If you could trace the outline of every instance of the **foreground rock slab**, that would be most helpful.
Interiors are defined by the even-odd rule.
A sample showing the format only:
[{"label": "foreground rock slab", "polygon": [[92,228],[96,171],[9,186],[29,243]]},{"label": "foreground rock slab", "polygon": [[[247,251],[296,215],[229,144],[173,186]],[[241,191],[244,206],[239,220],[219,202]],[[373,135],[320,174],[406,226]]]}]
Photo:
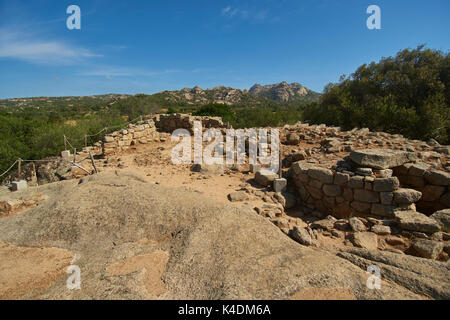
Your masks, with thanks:
[{"label": "foreground rock slab", "polygon": [[376,169],[387,169],[396,167],[405,164],[403,163],[413,162],[417,161],[418,158],[416,154],[412,152],[401,151],[388,149],[362,149],[350,152],[350,159],[356,163],[361,166],[368,167]]},{"label": "foreground rock slab", "polygon": [[348,260],[365,270],[371,265],[377,265],[380,269],[382,279],[387,279],[408,288],[417,293],[436,299],[450,299],[450,264],[442,262],[416,257],[387,252],[374,251],[356,249],[345,249],[338,253],[339,256]]},{"label": "foreground rock slab", "polygon": [[[307,298],[308,292],[346,292],[347,299],[419,299],[421,296],[400,285],[383,282],[381,290],[371,290],[366,287],[367,273],[348,261],[329,253],[302,246],[284,234],[275,226],[252,210],[235,207],[226,203],[218,203],[200,194],[181,188],[168,188],[147,182],[145,177],[122,171],[99,173],[79,181],[73,180],[37,187],[36,190],[49,196],[49,200],[39,206],[18,215],[0,220],[0,240],[10,244],[33,247],[56,247],[76,253],[78,257],[76,263],[82,271],[82,290],[66,290],[66,276],[59,279],[48,288],[38,291],[33,290],[27,293],[41,299],[284,299],[299,297]],[[1,260],[0,269],[4,266],[5,260]],[[156,286],[157,290],[147,289]]]}]

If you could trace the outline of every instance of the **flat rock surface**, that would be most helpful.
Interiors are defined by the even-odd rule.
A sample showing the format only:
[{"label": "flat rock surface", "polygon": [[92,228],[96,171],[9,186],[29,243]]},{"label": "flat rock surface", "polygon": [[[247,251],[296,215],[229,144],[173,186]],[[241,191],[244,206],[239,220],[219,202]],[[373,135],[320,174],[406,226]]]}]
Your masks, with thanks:
[{"label": "flat rock surface", "polygon": [[337,255],[348,260],[366,270],[369,265],[376,265],[380,268],[381,274],[381,278],[388,280],[409,288],[416,293],[425,295],[431,298],[440,299],[450,299],[450,264],[442,262],[416,257],[387,252],[371,251],[364,249],[355,249],[344,249]]},{"label": "flat rock surface", "polygon": [[403,151],[387,149],[362,149],[350,152],[350,159],[356,163],[361,166],[368,167],[376,169],[386,169],[396,167],[408,162],[413,162],[418,159],[416,154],[412,152]]},{"label": "flat rock surface", "polygon": [[[17,291],[17,298],[34,297],[40,299],[274,299],[327,297],[336,298],[331,292],[346,292],[341,296],[350,299],[417,299],[423,297],[399,285],[383,281],[381,290],[369,290],[365,284],[369,274],[352,263],[330,253],[305,247],[293,241],[267,220],[252,211],[217,202],[183,188],[168,188],[148,182],[140,176],[122,171],[101,173],[79,181],[73,180],[60,182],[34,189],[50,196],[47,201],[20,214],[0,220],[0,241],[17,247],[58,248],[68,253],[61,266],[67,265],[67,261],[74,253],[77,258],[73,263],[81,268],[81,290],[68,290],[66,286],[67,275],[56,279],[44,288],[29,288],[23,292]],[[0,271],[10,265],[13,259],[0,259]],[[31,264],[37,262],[35,257],[18,254]]]}]

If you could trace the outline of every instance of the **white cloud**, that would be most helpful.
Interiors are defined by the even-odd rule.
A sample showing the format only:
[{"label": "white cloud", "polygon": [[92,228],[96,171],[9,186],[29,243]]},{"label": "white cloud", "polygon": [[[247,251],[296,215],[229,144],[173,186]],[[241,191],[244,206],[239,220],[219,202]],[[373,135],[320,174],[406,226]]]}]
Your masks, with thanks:
[{"label": "white cloud", "polygon": [[259,10],[251,11],[238,8],[232,8],[231,6],[227,6],[221,10],[221,15],[231,19],[232,18],[239,18],[244,20],[247,19],[260,20],[265,20],[267,16],[267,11],[263,11]]},{"label": "white cloud", "polygon": [[55,65],[69,65],[78,64],[89,58],[102,57],[102,55],[96,54],[85,48],[76,47],[62,41],[39,39],[33,37],[33,35],[21,32],[10,32],[10,30],[4,29],[0,29],[0,59],[14,59],[36,64]]},{"label": "white cloud", "polygon": [[91,70],[80,72],[79,75],[84,76],[93,76],[109,78],[118,77],[148,76],[155,76],[167,74],[181,72],[178,70],[171,70],[155,71],[151,71],[143,69],[120,67],[103,66],[103,67],[96,68]]}]

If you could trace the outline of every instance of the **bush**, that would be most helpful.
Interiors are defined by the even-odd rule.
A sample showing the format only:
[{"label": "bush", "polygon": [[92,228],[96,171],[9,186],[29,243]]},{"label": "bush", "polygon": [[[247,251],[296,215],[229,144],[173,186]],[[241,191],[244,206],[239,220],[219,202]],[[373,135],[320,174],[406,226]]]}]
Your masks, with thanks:
[{"label": "bush", "polygon": [[450,144],[450,116],[449,99],[450,59],[449,54],[419,46],[413,50],[408,49],[401,51],[394,57],[384,58],[377,63],[373,62],[368,65],[361,65],[350,77],[341,77],[340,83],[327,85],[319,102],[305,106],[304,117],[314,123],[324,123],[328,125],[337,125],[347,130],[357,127],[367,127],[371,130],[402,134],[410,138],[425,140],[433,138],[444,144]]}]

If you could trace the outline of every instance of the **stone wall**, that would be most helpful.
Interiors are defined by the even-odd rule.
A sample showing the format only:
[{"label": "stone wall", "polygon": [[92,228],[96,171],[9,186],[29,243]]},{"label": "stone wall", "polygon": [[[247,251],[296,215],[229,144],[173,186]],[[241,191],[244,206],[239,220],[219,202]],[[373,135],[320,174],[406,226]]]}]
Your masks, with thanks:
[{"label": "stone wall", "polygon": [[108,155],[113,154],[118,151],[124,150],[133,145],[140,144],[145,144],[159,138],[159,134],[156,127],[153,119],[149,119],[147,120],[138,122],[137,124],[129,124],[127,128],[122,130],[116,131],[104,136],[102,143],[102,155]]},{"label": "stone wall", "polygon": [[175,130],[181,128],[186,129],[193,133],[194,121],[201,121],[203,128],[226,128],[220,117],[194,116],[183,114],[159,114],[161,115],[156,115],[153,119],[158,130],[158,131],[171,133]]},{"label": "stone wall", "polygon": [[428,164],[421,162],[418,153],[385,149],[364,149],[354,151],[346,159],[331,167],[326,167],[304,161],[295,162],[291,168],[291,181],[294,185],[302,203],[308,207],[341,218],[356,216],[396,217],[396,212],[405,210],[414,211],[418,208],[420,212],[431,214],[438,210],[449,208],[450,173],[434,169]]},{"label": "stone wall", "polygon": [[165,135],[160,133],[171,133],[175,130],[181,128],[186,129],[193,133],[194,121],[201,121],[203,129],[210,128],[226,128],[220,117],[210,117],[194,116],[183,114],[158,114],[151,116],[146,116],[147,119],[136,124],[129,124],[127,128],[122,130],[116,131],[104,136],[102,143],[102,153],[104,156],[116,153],[118,151],[124,150],[134,145],[141,144],[145,144],[158,139],[158,140],[165,139]]},{"label": "stone wall", "polygon": [[446,172],[434,169],[428,164],[421,162],[419,163],[406,163],[401,166],[394,168],[394,175],[398,177],[401,185],[409,188],[413,188],[421,192],[422,196],[416,205],[419,211],[427,214],[431,214],[439,210],[450,208],[450,174]]},{"label": "stone wall", "polygon": [[420,199],[421,193],[412,189],[400,188],[400,183],[397,177],[384,177],[364,176],[348,172],[345,173],[307,163],[307,162],[300,161],[293,164],[291,178],[295,184],[300,200],[307,206],[339,218],[347,218],[353,216],[364,216],[393,217],[396,209],[406,210],[414,209],[413,203]]}]

